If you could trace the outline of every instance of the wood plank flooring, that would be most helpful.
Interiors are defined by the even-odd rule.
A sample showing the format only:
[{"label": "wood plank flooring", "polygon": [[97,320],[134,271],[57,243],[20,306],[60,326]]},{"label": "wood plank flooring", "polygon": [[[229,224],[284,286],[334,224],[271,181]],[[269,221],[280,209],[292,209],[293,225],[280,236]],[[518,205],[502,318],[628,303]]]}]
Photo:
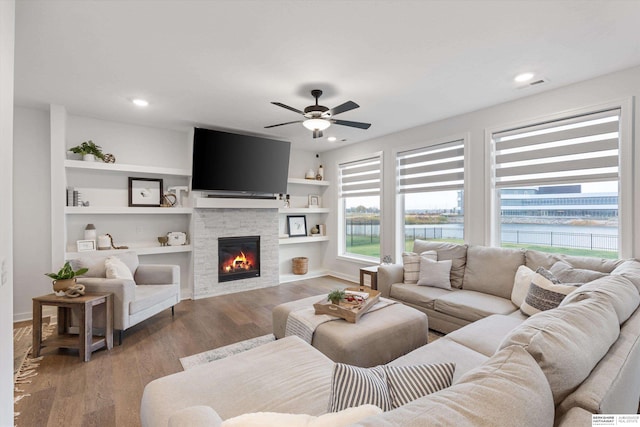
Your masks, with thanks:
[{"label": "wood plank flooring", "polygon": [[86,363],[80,362],[77,351],[44,348],[41,352],[44,356],[36,377],[23,388],[30,396],[17,403],[15,410],[21,413],[16,422],[17,427],[46,426],[97,426],[101,427],[116,426],[134,427],[140,425],[139,415],[140,403],[144,386],[153,379],[182,371],[179,358],[272,332],[271,308],[281,303],[316,295],[322,295],[338,287],[353,286],[354,283],[331,277],[323,277],[292,282],[269,288],[198,300],[184,300],[175,307],[175,317],[168,309],[126,331],[122,346],[115,345],[111,351],[100,350],[92,354],[91,361]]}]

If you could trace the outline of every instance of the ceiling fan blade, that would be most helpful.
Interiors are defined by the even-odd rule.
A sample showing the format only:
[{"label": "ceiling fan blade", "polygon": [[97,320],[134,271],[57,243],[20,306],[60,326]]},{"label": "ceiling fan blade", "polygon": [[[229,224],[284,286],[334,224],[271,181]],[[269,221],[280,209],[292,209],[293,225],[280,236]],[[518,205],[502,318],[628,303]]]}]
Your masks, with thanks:
[{"label": "ceiling fan blade", "polygon": [[302,111],[284,104],[279,102],[270,102],[273,104],[289,110],[302,115],[304,114]]},{"label": "ceiling fan blade", "polygon": [[265,126],[265,128],[271,128],[285,125],[297,123],[301,123],[303,121],[301,120],[297,121],[294,121],[277,124],[273,125]]},{"label": "ceiling fan blade", "polygon": [[320,138],[324,135],[323,134],[322,130],[315,129],[313,132],[313,138]]},{"label": "ceiling fan blade", "polygon": [[332,116],[348,111],[358,108],[359,108],[359,105],[352,101],[348,101],[336,107],[332,108],[329,112]]},{"label": "ceiling fan blade", "polygon": [[356,122],[352,121],[338,120],[332,119],[331,122],[335,124],[340,125],[358,128],[363,129],[368,129],[371,125],[370,123]]}]

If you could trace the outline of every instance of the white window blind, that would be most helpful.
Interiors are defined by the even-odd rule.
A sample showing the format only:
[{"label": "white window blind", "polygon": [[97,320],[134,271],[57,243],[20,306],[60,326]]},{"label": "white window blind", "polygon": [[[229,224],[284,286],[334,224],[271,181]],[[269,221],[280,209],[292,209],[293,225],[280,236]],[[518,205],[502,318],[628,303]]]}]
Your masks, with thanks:
[{"label": "white window blind", "polygon": [[620,109],[615,109],[518,129],[492,134],[495,170],[495,187],[500,188],[530,185],[612,181],[618,180],[619,170],[619,125]]},{"label": "white window blind", "polygon": [[399,184],[399,190],[400,194],[452,190],[462,190],[464,186],[464,140],[458,140],[445,143],[398,153],[396,158]]},{"label": "white window blind", "polygon": [[339,164],[340,197],[355,197],[380,195],[381,191],[381,163],[381,155],[372,157],[357,161]]}]

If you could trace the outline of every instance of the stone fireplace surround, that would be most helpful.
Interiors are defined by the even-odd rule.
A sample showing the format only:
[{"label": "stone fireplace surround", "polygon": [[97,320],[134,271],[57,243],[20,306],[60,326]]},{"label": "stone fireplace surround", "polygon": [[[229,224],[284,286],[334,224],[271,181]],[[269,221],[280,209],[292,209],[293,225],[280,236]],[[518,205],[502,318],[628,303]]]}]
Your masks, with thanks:
[{"label": "stone fireplace surround", "polygon": [[[193,213],[194,217],[194,228],[191,239],[193,247],[194,277],[194,287],[193,298],[198,299],[279,285],[279,244],[278,237],[279,217],[277,208],[259,209],[247,208],[196,208]],[[261,276],[257,277],[218,283],[218,237],[235,237],[255,235],[260,235]]]}]

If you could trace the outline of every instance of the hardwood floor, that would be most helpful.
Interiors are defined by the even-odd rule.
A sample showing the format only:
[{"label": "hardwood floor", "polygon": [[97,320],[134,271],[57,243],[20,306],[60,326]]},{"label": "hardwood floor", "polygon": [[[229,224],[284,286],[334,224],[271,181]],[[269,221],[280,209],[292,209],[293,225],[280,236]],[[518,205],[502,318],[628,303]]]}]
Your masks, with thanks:
[{"label": "hardwood floor", "polygon": [[184,300],[175,307],[175,316],[171,317],[171,310],[166,310],[126,331],[122,346],[116,346],[110,351],[100,350],[92,354],[91,361],[86,363],[80,362],[77,351],[44,348],[41,352],[44,356],[36,377],[22,388],[32,396],[20,400],[15,410],[21,413],[16,422],[17,427],[44,426],[127,426],[140,426],[139,409],[144,386],[154,379],[182,371],[179,358],[272,332],[271,312],[273,307],[281,303],[315,295],[322,295],[338,287],[350,286],[354,283],[331,277],[297,281],[269,288],[198,300]]}]

